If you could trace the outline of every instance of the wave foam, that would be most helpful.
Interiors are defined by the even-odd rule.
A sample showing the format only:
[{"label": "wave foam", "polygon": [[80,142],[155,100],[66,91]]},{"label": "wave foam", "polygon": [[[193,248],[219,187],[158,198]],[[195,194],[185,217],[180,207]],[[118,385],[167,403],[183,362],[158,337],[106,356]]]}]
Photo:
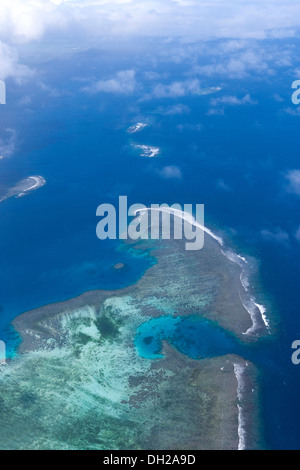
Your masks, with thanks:
[{"label": "wave foam", "polygon": [[241,284],[243,288],[243,292],[240,293],[241,302],[251,317],[252,325],[244,334],[252,334],[261,327],[261,320],[269,331],[270,327],[269,322],[265,314],[267,310],[263,305],[257,303],[255,297],[249,293],[250,286],[249,277],[249,263],[245,258],[229,249],[229,250],[222,252],[229,260],[239,265],[241,269],[241,274],[240,276]]},{"label": "wave foam", "polygon": [[127,132],[132,134],[142,131],[146,126],[147,128],[147,124],[143,123],[140,123],[140,122],[130,127]]},{"label": "wave foam", "polygon": [[150,158],[156,157],[159,154],[160,150],[158,147],[154,147],[145,145],[134,145],[134,147],[142,151],[140,156],[144,156]]},{"label": "wave foam", "polygon": [[238,363],[234,363],[234,372],[238,383],[237,390],[237,399],[239,403],[237,404],[238,412],[238,435],[239,437],[238,450],[246,450],[246,419],[245,415],[244,410],[241,404],[243,398],[244,392],[244,382],[243,375],[245,371],[245,367]]}]

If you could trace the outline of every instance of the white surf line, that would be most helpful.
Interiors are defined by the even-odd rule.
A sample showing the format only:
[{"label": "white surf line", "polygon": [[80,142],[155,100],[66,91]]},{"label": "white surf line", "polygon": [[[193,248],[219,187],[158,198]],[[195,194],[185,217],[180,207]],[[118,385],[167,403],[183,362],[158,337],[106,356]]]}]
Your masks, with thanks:
[{"label": "white surf line", "polygon": [[38,187],[44,182],[46,181],[41,177],[32,176],[27,179],[34,179],[35,181],[35,183],[30,187],[25,189],[24,192],[27,191],[29,191],[36,188],[37,187]]},{"label": "white surf line", "polygon": [[146,126],[147,128],[147,124],[139,122],[138,123],[132,126],[128,129],[128,132],[132,134],[135,133],[139,132],[145,128]]},{"label": "white surf line", "polygon": [[142,151],[141,156],[144,156],[150,158],[156,157],[160,152],[160,150],[158,147],[154,147],[145,145],[137,145],[137,143],[134,147]]},{"label": "white surf line", "polygon": [[19,192],[18,196],[22,196],[23,194],[27,192],[38,188],[47,182],[45,180],[43,177],[41,177],[32,176],[27,179],[34,179],[35,181],[35,183],[31,186],[30,187],[25,189],[20,193]]},{"label": "white surf line", "polygon": [[265,314],[267,310],[265,306],[254,302],[254,303],[259,310],[263,320],[267,328],[270,329],[270,323],[266,315]]},{"label": "white surf line", "polygon": [[138,212],[143,213],[141,212],[150,211],[157,211],[175,215],[183,220],[185,220],[192,225],[199,228],[216,240],[222,246],[224,246],[224,243],[221,237],[219,237],[207,228],[198,222],[196,220],[193,216],[187,212],[181,211],[177,209],[169,207],[163,207],[161,208],[148,208],[137,210],[136,209],[135,214]]},{"label": "white surf line", "polygon": [[239,255],[238,255],[231,250],[228,250],[222,253],[231,261],[239,265],[242,271],[240,276],[240,280],[245,293],[248,297],[248,299],[242,299],[241,294],[240,297],[241,301],[245,309],[246,309],[250,316],[253,324],[244,334],[251,334],[259,325],[257,321],[257,316],[259,314],[266,328],[270,330],[269,320],[267,319],[265,306],[257,303],[255,297],[249,294],[249,283],[248,276],[246,272],[246,267],[248,263],[246,259]]},{"label": "white surf line", "polygon": [[245,367],[240,364],[234,363],[234,372],[237,382],[237,396],[238,404],[237,402],[238,414],[238,435],[239,437],[238,450],[246,450],[246,419],[243,408],[241,404],[243,398],[244,390],[243,374],[245,371]]},{"label": "white surf line", "polygon": [[[270,329],[269,322],[266,315],[266,308],[256,302],[254,297],[249,295],[248,290],[249,283],[245,271],[245,267],[248,263],[246,259],[240,255],[230,250],[225,251],[221,250],[222,254],[228,259],[241,267],[242,271],[240,276],[241,284],[245,292],[245,294],[249,296],[249,306],[241,299],[242,304],[250,316],[253,325],[244,333],[245,335],[250,334],[258,327],[257,317],[257,311],[261,316],[262,320],[268,330]],[[201,229],[219,243],[221,247],[224,247],[224,242],[222,238],[214,234],[211,230],[196,221],[192,214],[171,207],[153,208],[148,208],[135,211],[135,216],[138,211],[140,213],[153,210],[172,214],[186,221],[192,225]]]}]

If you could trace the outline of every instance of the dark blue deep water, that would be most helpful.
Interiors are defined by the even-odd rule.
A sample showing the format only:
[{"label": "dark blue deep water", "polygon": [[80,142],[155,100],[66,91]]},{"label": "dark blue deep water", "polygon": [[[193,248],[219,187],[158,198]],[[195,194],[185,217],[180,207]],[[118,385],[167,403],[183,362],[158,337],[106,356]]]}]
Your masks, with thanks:
[{"label": "dark blue deep water", "polygon": [[[18,340],[10,325],[14,317],[27,310],[52,302],[68,299],[90,289],[117,289],[136,282],[153,262],[147,254],[138,254],[114,241],[100,242],[96,237],[96,207],[103,202],[117,204],[119,195],[127,195],[130,203],[205,203],[207,225],[214,230],[221,230],[227,234],[233,248],[242,254],[254,256],[260,263],[259,296],[271,306],[267,314],[271,320],[274,336],[249,352],[249,357],[261,370],[262,402],[265,438],[269,448],[300,448],[300,368],[291,363],[291,343],[300,337],[300,245],[294,236],[300,224],[299,197],[286,191],[285,172],[299,167],[299,118],[279,110],[290,105],[290,84],[294,77],[274,76],[272,81],[261,82],[232,80],[223,84],[223,94],[243,96],[249,92],[257,104],[244,107],[229,107],[224,115],[208,115],[211,96],[182,98],[178,101],[191,108],[189,115],[161,115],[156,109],[174,104],[165,99],[140,102],[137,109],[136,98],[110,95],[89,95],[80,91],[82,82],[70,79],[83,68],[87,74],[90,67],[97,71],[98,63],[92,52],[75,60],[45,63],[43,67],[51,86],[62,92],[56,97],[28,84],[19,87],[12,82],[7,83],[9,93],[6,106],[1,107],[1,138],[7,138],[7,128],[16,131],[16,148],[13,155],[0,162],[0,184],[8,186],[29,175],[41,175],[48,181],[45,187],[23,198],[6,200],[0,204],[0,338],[7,342],[9,353],[14,354]],[[241,347],[233,337],[211,325],[189,318],[180,328],[167,318],[168,324],[164,334],[179,350],[193,357],[204,354],[210,356],[239,351]],[[129,147],[132,141],[158,146],[162,149],[160,157],[152,160],[141,157]],[[148,339],[142,346],[143,353],[155,356],[159,348],[159,338],[141,329],[140,341],[144,333]],[[142,133],[131,137],[125,130],[138,120],[147,120],[151,125]],[[172,164],[181,168],[182,179],[163,179],[161,169]],[[278,228],[285,231],[290,239],[284,240],[262,236],[263,231],[275,232]],[[202,124],[202,131],[179,127],[186,124]],[[194,326],[190,343],[181,332]],[[125,264],[125,270],[117,271],[112,268],[118,261]],[[272,97],[279,92],[284,102],[279,105]],[[25,107],[19,100],[30,94],[31,100]],[[123,68],[138,67],[134,57]],[[211,79],[205,86],[220,85]]]}]

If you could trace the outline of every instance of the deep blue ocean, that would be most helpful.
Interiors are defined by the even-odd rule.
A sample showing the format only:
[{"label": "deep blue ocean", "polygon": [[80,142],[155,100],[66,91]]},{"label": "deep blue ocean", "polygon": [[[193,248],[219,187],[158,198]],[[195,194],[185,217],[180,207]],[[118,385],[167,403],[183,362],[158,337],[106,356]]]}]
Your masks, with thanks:
[{"label": "deep blue ocean", "polygon": [[[19,340],[9,324],[20,313],[46,304],[71,298],[91,289],[117,289],[136,282],[154,260],[146,254],[138,254],[116,241],[102,242],[96,238],[96,207],[103,203],[117,204],[119,195],[128,195],[128,203],[204,203],[206,224],[213,230],[225,234],[232,247],[241,254],[254,256],[260,263],[258,298],[267,299],[271,308],[268,312],[274,335],[255,347],[249,347],[249,358],[261,369],[262,404],[265,439],[268,447],[276,449],[300,448],[300,368],[291,363],[291,343],[300,338],[300,245],[294,236],[299,226],[299,197],[286,191],[285,172],[299,167],[299,118],[281,110],[292,106],[290,86],[295,77],[279,75],[265,81],[235,80],[220,82],[208,79],[206,86],[223,86],[222,94],[243,96],[249,92],[256,105],[228,107],[224,115],[208,115],[212,96],[186,97],[175,100],[159,99],[138,102],[135,96],[90,95],[81,91],[82,81],[73,78],[84,74],[95,73],[100,66],[113,71],[112,58],[98,56],[94,50],[62,61],[50,61],[41,65],[43,76],[59,94],[45,92],[37,83],[20,86],[8,81],[7,105],[0,107],[0,138],[6,139],[11,128],[16,132],[16,148],[13,155],[0,161],[0,185],[9,186],[30,175],[41,175],[48,181],[44,187],[22,198],[6,200],[0,204],[1,231],[0,236],[0,338],[6,342],[9,354],[13,356]],[[142,158],[131,146],[131,142],[161,147],[161,153],[157,159]],[[176,102],[190,107],[190,113],[182,115],[163,115],[158,108],[168,107]],[[162,167],[179,166],[182,179],[166,179],[161,176]],[[279,228],[289,233],[289,240],[271,239],[262,235],[263,230],[275,231]],[[148,122],[148,126],[142,133],[131,135],[126,132],[127,127],[139,121]],[[224,352],[236,351],[233,338],[224,338]],[[132,57],[132,63],[118,64],[119,69],[136,66],[137,57]],[[189,123],[202,125],[201,131],[188,127],[184,129],[180,125]],[[112,268],[118,261],[126,264],[125,270],[117,271]],[[189,322],[182,322],[182,338],[190,326]],[[274,94],[280,94],[284,102],[274,100]],[[25,96],[31,96],[26,105],[21,102]],[[181,71],[177,69],[169,72],[180,75]]]}]

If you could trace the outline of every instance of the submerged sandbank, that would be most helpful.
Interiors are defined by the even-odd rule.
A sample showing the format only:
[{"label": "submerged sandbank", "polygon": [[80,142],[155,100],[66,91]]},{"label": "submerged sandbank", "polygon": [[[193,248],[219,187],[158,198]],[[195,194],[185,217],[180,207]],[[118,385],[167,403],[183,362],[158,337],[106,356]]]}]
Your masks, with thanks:
[{"label": "submerged sandbank", "polygon": [[13,197],[19,198],[25,196],[31,192],[36,190],[40,188],[46,184],[45,179],[41,176],[31,176],[22,180],[12,187],[5,190],[0,195],[0,202],[6,199]]}]

